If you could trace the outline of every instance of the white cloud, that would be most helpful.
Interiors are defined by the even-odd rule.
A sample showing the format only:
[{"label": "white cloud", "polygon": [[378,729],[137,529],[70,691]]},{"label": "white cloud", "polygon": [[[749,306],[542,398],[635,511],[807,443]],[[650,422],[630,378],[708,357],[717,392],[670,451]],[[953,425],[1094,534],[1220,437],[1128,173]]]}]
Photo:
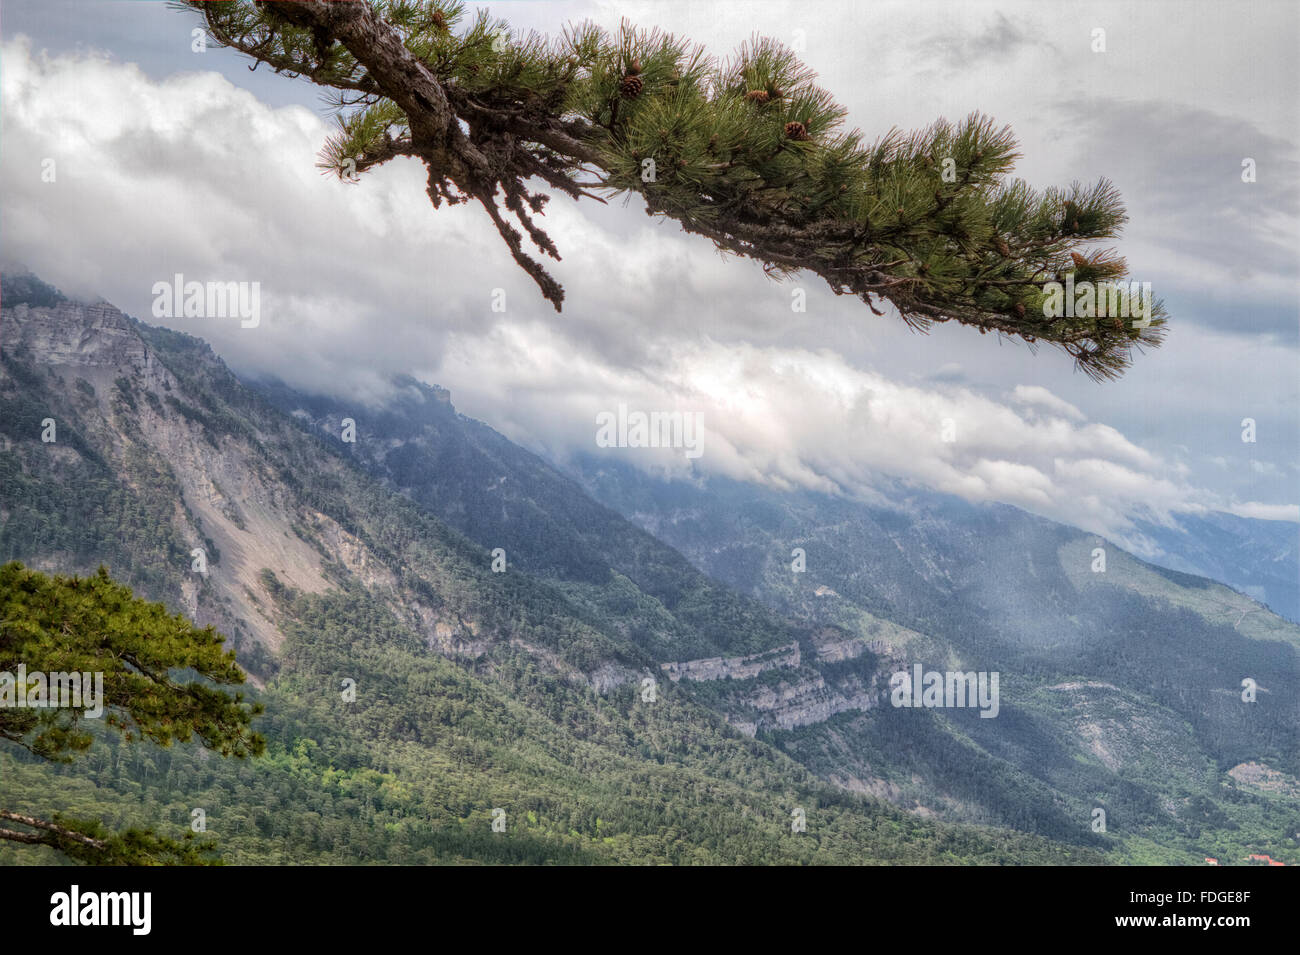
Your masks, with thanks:
[{"label": "white cloud", "polygon": [[[455,335],[443,364],[426,372],[431,379],[451,384],[458,406],[472,414],[500,406],[505,388],[517,396],[515,412],[494,421],[509,437],[561,457],[574,452],[595,452],[595,416],[624,402],[629,409],[696,412],[705,424],[704,455],[694,463],[695,470],[747,481],[866,496],[880,476],[903,479],[974,500],[1001,501],[1122,539],[1134,514],[1165,520],[1170,512],[1208,505],[1214,495],[1186,483],[1178,462],[1164,462],[1104,425],[1041,414],[1052,395],[1034,392],[1035,404],[1024,413],[963,387],[929,388],[898,382],[877,372],[852,366],[831,352],[699,340],[663,346],[654,372],[610,366],[555,329],[506,325],[491,337]],[[687,473],[693,467],[681,451],[622,450],[610,451],[656,469]],[[508,389],[500,376],[478,377],[474,371],[488,365],[511,370]],[[527,410],[538,395],[546,395],[546,415]],[[945,422],[951,422],[953,441],[945,441]]]},{"label": "white cloud", "polygon": [[1017,385],[1013,393],[1013,400],[1023,405],[1037,405],[1076,421],[1084,420],[1085,416],[1078,408],[1053,394],[1044,387],[1036,386]]},{"label": "white cloud", "polygon": [[1300,505],[1279,505],[1254,502],[1228,504],[1225,510],[1240,517],[1274,521],[1300,522]]},{"label": "white cloud", "polygon": [[[525,444],[557,455],[594,450],[595,414],[618,407],[701,412],[705,420],[703,469],[743,480],[868,496],[878,476],[896,477],[976,500],[999,500],[1121,539],[1135,512],[1163,519],[1170,511],[1211,506],[1232,496],[1198,487],[1186,464],[1152,450],[1156,420],[1204,459],[1210,450],[1176,427],[1189,414],[1203,428],[1208,388],[1234,428],[1243,383],[1283,381],[1295,351],[1217,343],[1202,330],[1184,334],[1151,359],[1139,367],[1155,383],[1136,394],[1128,381],[1097,390],[1051,351],[1037,356],[961,329],[941,327],[925,338],[807,281],[809,313],[790,313],[789,286],[770,283],[754,263],[720,260],[709,244],[623,207],[551,203],[545,222],[565,258],[551,267],[569,291],[566,312],[557,316],[513,263],[483,215],[470,207],[430,209],[418,163],[395,162],[350,187],[319,176],[313,164],[328,125],[303,106],[272,109],[213,72],[151,80],[139,69],[100,55],[44,57],[13,40],[4,44],[0,96],[5,123],[0,179],[7,251],[64,290],[98,294],[149,321],[152,284],[180,272],[193,279],[261,281],[263,322],[256,330],[208,319],[167,322],[204,338],[238,370],[276,374],[295,386],[370,399],[383,394],[390,374],[412,371],[452,389],[457,406]],[[665,469],[685,466],[681,455],[648,452],[636,459]],[[1142,426],[1140,442],[1115,424],[1125,413]],[[507,313],[489,311],[491,290],[507,290]],[[57,160],[57,182],[41,182],[41,158]],[[1016,30],[997,28],[989,42],[1015,44]],[[1294,506],[1248,504],[1262,513]]]}]

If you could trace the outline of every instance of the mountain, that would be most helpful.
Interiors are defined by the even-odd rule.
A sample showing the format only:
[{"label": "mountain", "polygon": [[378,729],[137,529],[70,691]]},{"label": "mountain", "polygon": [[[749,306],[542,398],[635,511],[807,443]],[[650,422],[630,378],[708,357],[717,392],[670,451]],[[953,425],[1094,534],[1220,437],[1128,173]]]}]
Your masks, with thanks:
[{"label": "mountain", "polygon": [[[678,663],[714,659],[722,670],[761,666],[804,638],[800,626],[708,579],[678,554],[563,481],[534,458],[531,487],[505,507],[462,473],[459,526],[445,521],[366,467],[378,459],[360,413],[357,446],[328,439],[240,382],[200,339],[136,322],[105,303],[74,303],[38,282],[2,279],[0,320],[0,556],[53,572],[87,574],[102,563],[137,592],[227,633],[256,681],[268,754],[248,763],[219,759],[191,745],[164,749],[103,734],[86,758],[53,766],[0,741],[0,798],[8,809],[96,816],[112,826],[145,825],[178,836],[199,808],[228,861],[243,863],[491,862],[598,863],[1099,862],[1108,845],[1085,834],[1063,842],[1014,831],[930,820],[826,782],[767,742],[738,731],[691,691],[695,681],[674,678]],[[525,478],[529,460],[480,431],[483,447],[508,457],[510,480]],[[0,863],[49,862],[44,849],[5,845]],[[457,526],[506,543],[505,567]]]},{"label": "mountain", "polygon": [[[397,395],[382,408],[358,408],[328,397],[298,394],[277,381],[249,383],[258,393],[382,483],[486,549],[503,549],[507,564],[546,581],[591,615],[659,660],[758,653],[790,644],[796,637],[793,628],[757,602],[743,599],[699,571],[684,556],[589,496],[574,480],[483,424],[456,413],[447,391],[406,378],[396,380]],[[355,422],[356,441],[343,441],[345,417]]]},{"label": "mountain", "polygon": [[1158,547],[1161,553],[1153,561],[1174,570],[1214,579],[1243,592],[1292,622],[1300,622],[1300,528],[1294,522],[1253,519],[1220,512],[1209,512],[1202,514],[1177,514],[1173,526],[1141,521],[1136,529]]},{"label": "mountain", "polygon": [[[687,555],[700,569],[786,615],[847,632],[901,670],[920,662],[930,669],[1001,673],[1001,709],[996,719],[984,719],[969,710],[854,706],[856,688],[881,661],[859,653],[852,640],[829,642],[805,658],[816,674],[783,670],[728,684],[715,703],[759,724],[758,734],[825,777],[853,790],[878,793],[915,809],[1062,836],[1101,807],[1110,834],[1128,833],[1130,851],[1143,860],[1196,861],[1206,855],[1236,859],[1251,845],[1271,845],[1296,862],[1300,827],[1295,781],[1300,772],[1300,628],[1223,584],[1145,563],[1106,541],[1003,505],[977,505],[915,488],[893,487],[886,506],[720,480],[664,481],[609,456],[578,458],[569,468],[595,496]],[[754,712],[764,699],[796,697],[826,687],[840,699],[826,719],[784,723]],[[1258,684],[1256,703],[1242,700],[1244,679]],[[805,571],[792,570],[796,547],[805,554]]]},{"label": "mountain", "polygon": [[[900,485],[882,506],[723,481],[669,482],[648,476],[617,456],[549,463],[454,409],[447,391],[402,378],[383,408],[297,393],[279,383],[240,381],[197,339],[134,322],[106,304],[73,303],[30,281],[0,311],[0,555],[50,570],[88,572],[102,561],[139,591],[230,633],[259,683],[271,753],[248,766],[111,740],[78,765],[54,768],[0,752],[8,795],[117,820],[184,825],[193,806],[207,807],[211,830],[234,861],[573,862],[1088,861],[1197,863],[1261,853],[1300,862],[1297,667],[1300,629],[1221,583],[1144,563],[1110,543],[1005,506],[978,506]],[[895,707],[890,679],[912,667],[1000,676],[998,710]],[[506,812],[509,839],[489,827],[495,809]],[[808,833],[789,831],[794,809],[807,811]],[[341,681],[355,680],[356,702],[340,703]],[[1257,683],[1257,702],[1242,700],[1242,679]],[[196,548],[207,558],[207,574],[191,571]],[[58,440],[39,440],[48,418]]]},{"label": "mountain", "polygon": [[[1006,506],[978,507],[941,495],[895,487],[892,506],[874,508],[825,496],[778,493],[736,482],[665,482],[610,458],[579,459],[568,474],[454,410],[447,392],[403,378],[389,404],[361,414],[339,399],[299,394],[279,384],[257,385],[281,409],[331,441],[351,414],[370,439],[348,447],[355,461],[392,488],[486,547],[501,544],[534,572],[573,595],[600,593],[580,556],[590,555],[638,590],[639,605],[681,611],[647,567],[679,567],[680,550],[701,572],[767,604],[787,628],[758,652],[685,659],[686,643],[654,640],[653,647],[678,652],[664,672],[744,733],[770,742],[839,787],[890,798],[917,812],[1024,829],[1069,842],[1090,831],[1093,810],[1103,808],[1135,857],[1190,861],[1271,847],[1294,859],[1297,803],[1237,783],[1276,772],[1283,793],[1296,777],[1296,655],[1300,629],[1219,583],[1146,564],[1107,542]],[[915,662],[1001,674],[1005,708],[995,720],[960,711],[919,713],[889,705],[888,678]],[[1241,666],[1266,689],[1267,706],[1252,710],[1238,700]],[[805,549],[807,572],[790,571],[794,547]],[[708,578],[690,589],[727,601]],[[1093,573],[1097,546],[1107,553],[1106,571]],[[631,534],[615,510],[649,534]]]}]

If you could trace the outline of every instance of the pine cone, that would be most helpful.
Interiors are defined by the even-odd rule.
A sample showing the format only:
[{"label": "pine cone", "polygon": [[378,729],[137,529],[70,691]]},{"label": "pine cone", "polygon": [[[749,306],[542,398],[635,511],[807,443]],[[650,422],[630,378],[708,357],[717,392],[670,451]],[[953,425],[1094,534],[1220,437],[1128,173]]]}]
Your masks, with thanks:
[{"label": "pine cone", "polygon": [[1086,258],[1078,253],[1072,251],[1070,254],[1073,262],[1076,268],[1082,268],[1087,266],[1088,262]]},{"label": "pine cone", "polygon": [[1010,249],[1006,241],[999,236],[994,239],[994,246],[999,255],[1005,258],[1009,258],[1011,253]]},{"label": "pine cone", "polygon": [[810,138],[806,127],[803,123],[796,121],[792,121],[785,124],[784,130],[786,138],[795,141],[808,141]]},{"label": "pine cone", "polygon": [[431,17],[431,24],[440,32],[447,32],[448,28],[446,20],[441,11],[435,10]]},{"label": "pine cone", "polygon": [[761,105],[765,105],[770,99],[769,93],[766,90],[758,89],[747,91],[746,98],[747,101]]},{"label": "pine cone", "polygon": [[644,85],[643,81],[640,76],[634,75],[628,75],[623,77],[620,83],[619,90],[623,98],[631,100],[637,98],[642,92]]},{"label": "pine cone", "polygon": [[1023,303],[1017,302],[1014,306],[1013,310],[1018,318],[1024,319],[1026,312],[1025,307]]}]

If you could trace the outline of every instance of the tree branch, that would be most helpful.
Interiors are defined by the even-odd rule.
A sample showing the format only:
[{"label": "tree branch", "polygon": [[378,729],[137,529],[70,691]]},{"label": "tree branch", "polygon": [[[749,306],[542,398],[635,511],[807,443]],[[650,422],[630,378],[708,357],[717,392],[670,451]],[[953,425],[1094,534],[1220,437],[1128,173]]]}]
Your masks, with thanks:
[{"label": "tree branch", "polygon": [[44,831],[47,835],[36,833],[28,833],[6,829],[0,829],[0,839],[33,844],[42,844],[58,847],[59,840],[69,840],[99,850],[105,849],[107,844],[103,841],[95,839],[52,822],[0,808],[0,818]]},{"label": "tree branch", "polygon": [[[659,33],[642,34],[625,25],[616,41],[594,27],[572,28],[557,47],[533,37],[498,47],[485,17],[461,36],[428,30],[430,4],[384,6],[386,21],[367,0],[273,0],[248,7],[202,4],[213,38],[264,63],[361,96],[338,98],[337,109],[360,105],[378,111],[349,126],[330,159],[354,150],[358,172],[399,155],[417,156],[427,165],[430,202],[479,200],[514,258],[558,310],[564,290],[541,264],[523,252],[520,233],[498,209],[496,191],[539,249],[559,259],[558,250],[528,212],[540,211],[524,185],[534,177],[577,200],[594,189],[642,194],[651,213],[663,213],[724,250],[760,261],[771,274],[806,270],[822,277],[836,294],[853,293],[878,314],[872,298],[888,299],[913,329],[951,321],[1063,347],[1094,378],[1115,377],[1138,345],[1160,343],[1165,312],[1157,302],[1149,326],[1139,329],[1094,325],[1085,332],[1093,347],[1080,347],[1075,326],[1028,316],[1046,294],[1039,279],[1071,267],[1063,258],[1087,241],[1115,236],[1126,215],[1111,183],[1038,193],[1002,179],[1018,157],[1010,130],[976,114],[957,127],[942,121],[908,139],[892,132],[868,149],[856,133],[831,133],[845,115],[790,53],[771,41],[755,41],[736,62],[721,65]],[[385,100],[401,111],[409,136],[375,145],[375,130],[389,121]],[[950,182],[939,177],[938,159],[954,156],[960,171]],[[660,177],[641,178],[641,163],[657,158]],[[277,23],[282,31],[307,30],[273,44]],[[296,59],[314,48],[317,63]]]}]

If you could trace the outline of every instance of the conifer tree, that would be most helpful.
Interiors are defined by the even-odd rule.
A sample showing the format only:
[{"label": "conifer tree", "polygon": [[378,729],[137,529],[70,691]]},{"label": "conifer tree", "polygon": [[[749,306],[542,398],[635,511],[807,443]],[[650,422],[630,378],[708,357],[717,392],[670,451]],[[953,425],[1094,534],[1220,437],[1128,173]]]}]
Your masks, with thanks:
[{"label": "conifer tree", "polygon": [[[212,42],[237,50],[279,72],[328,87],[339,130],[322,148],[321,166],[347,180],[400,156],[424,162],[431,204],[478,202],[515,258],[558,311],[565,290],[524,244],[558,261],[561,252],[537,220],[553,192],[577,199],[637,192],[651,215],[670,217],[727,253],[759,260],[772,277],[815,272],[838,294],[854,295],[878,316],[885,301],[915,330],[950,321],[1063,349],[1092,378],[1116,378],[1131,362],[1134,351],[1161,342],[1166,312],[1157,301],[1143,322],[1110,315],[1055,315],[1044,308],[1046,283],[1066,279],[1108,287],[1127,277],[1127,265],[1105,242],[1117,237],[1127,218],[1120,195],[1109,181],[1037,191],[1009,175],[1018,156],[1012,131],[979,114],[907,134],[892,129],[873,141],[843,127],[845,112],[792,52],[770,39],[755,38],[726,61],[674,36],[625,24],[613,35],[589,23],[568,26],[559,38],[512,35],[508,24],[482,11],[472,18],[454,0],[340,0],[185,2],[202,17]],[[1125,317],[1136,308],[1125,283],[1115,294]]]},{"label": "conifer tree", "polygon": [[[246,679],[221,635],[211,627],[199,628],[182,615],[170,615],[162,604],[147,602],[111,579],[105,567],[89,578],[48,576],[13,562],[0,566],[0,675],[7,677],[5,689],[12,693],[15,673],[102,674],[104,724],[130,741],[145,739],[164,746],[193,739],[225,756],[261,755],[265,739],[249,729],[251,718],[261,712],[261,705],[245,703],[242,693],[231,695],[220,687],[241,684]],[[211,845],[188,834],[184,842],[160,837],[146,828],[110,833],[99,822],[60,817],[44,819],[0,806],[0,840],[50,846],[78,860],[100,864],[211,863]],[[0,708],[0,737],[46,760],[67,762],[90,747],[95,737],[87,728],[83,710],[68,707],[22,706],[8,698]]]}]

